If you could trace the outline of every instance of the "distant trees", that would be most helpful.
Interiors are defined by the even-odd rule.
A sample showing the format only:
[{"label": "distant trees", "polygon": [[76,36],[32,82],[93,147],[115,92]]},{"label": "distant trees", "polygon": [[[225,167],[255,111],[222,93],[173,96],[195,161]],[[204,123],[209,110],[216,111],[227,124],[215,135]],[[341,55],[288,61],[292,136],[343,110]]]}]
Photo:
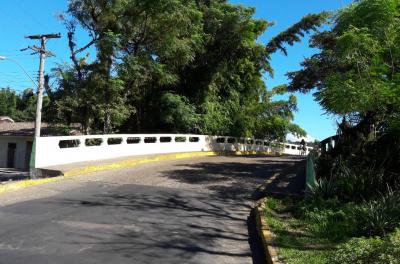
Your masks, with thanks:
[{"label": "distant trees", "polygon": [[[32,89],[25,89],[22,93],[18,94],[15,91],[8,87],[9,88],[0,88],[0,116],[7,116],[11,117],[14,121],[29,121],[33,120],[35,116],[36,106],[36,96],[34,94]],[[48,105],[48,101],[46,98],[44,101],[44,105]]]}]

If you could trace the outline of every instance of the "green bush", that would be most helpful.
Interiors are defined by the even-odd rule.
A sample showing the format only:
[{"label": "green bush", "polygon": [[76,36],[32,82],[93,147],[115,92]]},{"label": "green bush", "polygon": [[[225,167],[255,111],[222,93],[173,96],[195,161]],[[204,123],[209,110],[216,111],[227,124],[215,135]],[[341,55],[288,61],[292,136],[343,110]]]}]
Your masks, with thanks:
[{"label": "green bush", "polygon": [[343,244],[329,257],[327,263],[336,264],[365,264],[369,263],[380,264],[396,264],[400,263],[400,230],[398,230],[389,236],[384,238],[377,237],[369,238],[354,238]]},{"label": "green bush", "polygon": [[[337,197],[343,201],[347,201],[360,202],[366,200],[374,199],[381,194],[385,194],[391,189],[400,190],[400,176],[398,169],[400,165],[399,146],[394,147],[391,145],[397,145],[396,140],[390,140],[386,137],[382,137],[377,141],[367,142],[363,148],[357,152],[352,153],[350,156],[346,156],[341,153],[329,152],[322,155],[316,160],[316,173],[319,177],[318,184],[313,191],[314,194],[325,198],[325,199]],[[335,151],[339,151],[339,147]]]},{"label": "green bush", "polygon": [[324,199],[307,199],[301,203],[297,210],[297,216],[303,219],[307,222],[310,230],[319,237],[327,239],[331,241],[339,241],[344,239],[357,233],[358,229],[356,210],[357,205],[350,203],[345,204],[336,199],[322,200]]},{"label": "green bush", "polygon": [[278,206],[279,201],[278,200],[271,197],[272,198],[268,198],[266,201],[266,204],[269,209],[275,210]]},{"label": "green bush", "polygon": [[311,230],[318,236],[327,238],[332,241],[339,241],[347,237],[356,236],[383,236],[397,228],[400,228],[400,191],[389,191],[386,195],[382,195],[374,200],[357,204],[352,202],[344,203],[337,198],[333,199],[322,199],[321,196],[314,196],[299,203],[294,211],[295,215],[305,220],[309,225]]},{"label": "green bush", "polygon": [[335,197],[337,194],[337,185],[334,180],[333,178],[320,178],[319,180],[318,178],[316,185],[311,189],[311,193],[315,198],[320,199],[329,199]]},{"label": "green bush", "polygon": [[357,214],[360,228],[360,232],[364,235],[372,236],[373,235],[384,235],[389,232],[392,232],[395,228],[400,227],[400,191],[395,192],[391,191],[389,193],[377,199],[361,205],[358,208]]}]

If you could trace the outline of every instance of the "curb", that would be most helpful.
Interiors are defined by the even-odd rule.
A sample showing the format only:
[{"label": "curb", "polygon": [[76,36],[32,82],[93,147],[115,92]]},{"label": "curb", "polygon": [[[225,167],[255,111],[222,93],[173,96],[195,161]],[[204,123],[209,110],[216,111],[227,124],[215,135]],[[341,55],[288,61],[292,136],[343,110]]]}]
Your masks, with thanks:
[{"label": "curb", "polygon": [[265,204],[269,196],[290,196],[297,197],[297,195],[293,196],[293,194],[273,193],[266,193],[266,187],[278,177],[283,174],[287,173],[296,167],[296,163],[284,170],[274,174],[266,181],[258,187],[253,198],[256,202],[255,201],[253,210],[256,223],[257,236],[261,239],[265,257],[266,257],[266,263],[271,264],[280,264],[282,263],[279,259],[278,251],[274,245],[274,235],[271,231],[267,223],[264,218],[265,210]]},{"label": "curb", "polygon": [[39,179],[24,180],[20,181],[11,183],[5,183],[7,184],[0,185],[0,194],[2,194],[10,191],[14,191],[31,186],[39,185],[47,183],[55,182],[65,178],[64,176],[58,176],[58,177]]},{"label": "curb", "polygon": [[161,161],[174,160],[199,157],[218,156],[242,156],[263,155],[276,156],[266,152],[258,152],[252,151],[250,152],[190,152],[184,153],[162,154],[151,157],[133,158],[110,163],[95,165],[63,171],[50,169],[37,169],[39,174],[44,178],[24,180],[0,185],[0,194],[11,191],[17,190],[31,186],[35,186],[58,181],[68,178],[100,171],[104,171],[134,167],[138,165],[143,164]]},{"label": "curb", "polygon": [[263,216],[264,216],[265,204],[267,198],[262,198],[264,199],[259,200],[255,208],[254,208],[256,224],[256,227],[258,235],[261,239],[264,250],[265,251],[266,263],[271,264],[282,264],[279,260],[279,256],[275,247],[274,246],[273,238],[274,236],[272,232],[270,230]]}]

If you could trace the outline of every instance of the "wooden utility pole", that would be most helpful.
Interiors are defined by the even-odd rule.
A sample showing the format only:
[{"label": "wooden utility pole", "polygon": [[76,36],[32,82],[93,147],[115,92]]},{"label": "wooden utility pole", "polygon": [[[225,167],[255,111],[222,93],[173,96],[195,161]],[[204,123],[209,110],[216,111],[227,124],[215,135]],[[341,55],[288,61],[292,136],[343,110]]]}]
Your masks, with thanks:
[{"label": "wooden utility pole", "polygon": [[55,34],[45,34],[26,36],[26,38],[33,39],[39,39],[41,44],[39,48],[36,45],[32,46],[28,46],[25,50],[29,49],[34,51],[33,55],[34,54],[40,54],[39,75],[39,79],[37,95],[37,106],[36,110],[35,131],[35,138],[40,137],[41,125],[42,107],[43,99],[44,77],[44,68],[45,58],[48,57],[55,56],[54,54],[46,50],[46,43],[48,39],[57,38],[61,37],[60,32]]}]

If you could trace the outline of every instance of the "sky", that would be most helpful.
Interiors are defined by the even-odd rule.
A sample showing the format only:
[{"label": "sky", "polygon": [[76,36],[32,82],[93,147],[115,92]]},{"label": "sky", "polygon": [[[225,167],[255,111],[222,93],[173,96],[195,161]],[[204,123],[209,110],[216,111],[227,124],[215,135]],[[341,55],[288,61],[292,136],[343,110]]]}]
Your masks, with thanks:
[{"label": "sky", "polygon": [[[0,32],[1,36],[0,47],[0,55],[15,59],[35,81],[38,75],[38,55],[31,55],[29,51],[19,51],[27,46],[40,45],[37,41],[24,38],[24,36],[36,34],[61,33],[63,38],[50,40],[47,45],[47,49],[55,53],[56,57],[46,58],[45,69],[47,73],[58,64],[70,63],[65,29],[62,23],[57,19],[57,15],[66,10],[68,0],[0,0]],[[255,17],[276,23],[260,37],[259,42],[267,43],[273,37],[293,24],[309,13],[317,13],[323,11],[334,11],[352,1],[350,0],[229,0],[233,3],[256,7]],[[294,122],[306,130],[310,139],[317,139],[321,140],[336,133],[336,123],[334,117],[325,114],[319,105],[313,99],[312,94],[296,94],[298,101],[298,110],[295,114]],[[288,57],[278,52],[273,55],[271,63],[274,69],[274,77],[265,76],[265,82],[269,88],[288,82],[284,73],[300,69],[300,62],[318,51],[308,48],[308,36],[302,42],[288,49]],[[0,60],[0,88],[9,86],[18,91],[33,86],[32,82],[14,62],[7,60]],[[84,32],[77,32],[78,43],[82,45],[86,43],[87,37]]]},{"label": "sky", "polygon": [[[333,12],[344,6],[351,3],[351,0],[230,0],[233,3],[256,7],[256,12],[255,17],[264,19],[275,24],[270,28],[261,36],[260,41],[266,43],[273,37],[300,20],[304,16],[310,13],[318,13],[322,11],[329,11]],[[306,94],[296,93],[298,101],[298,110],[295,114],[294,122],[302,127],[308,134],[308,139],[315,139],[322,140],[336,134],[337,126],[335,117],[326,114],[317,102],[315,102],[312,94]],[[274,70],[274,77],[265,76],[265,82],[270,89],[277,85],[289,83],[285,75],[287,72],[299,70],[301,61],[319,51],[308,47],[309,36],[306,36],[301,43],[298,43],[291,47],[288,47],[288,57],[279,52],[273,54],[271,64]],[[288,138],[294,140],[293,136]]]}]

